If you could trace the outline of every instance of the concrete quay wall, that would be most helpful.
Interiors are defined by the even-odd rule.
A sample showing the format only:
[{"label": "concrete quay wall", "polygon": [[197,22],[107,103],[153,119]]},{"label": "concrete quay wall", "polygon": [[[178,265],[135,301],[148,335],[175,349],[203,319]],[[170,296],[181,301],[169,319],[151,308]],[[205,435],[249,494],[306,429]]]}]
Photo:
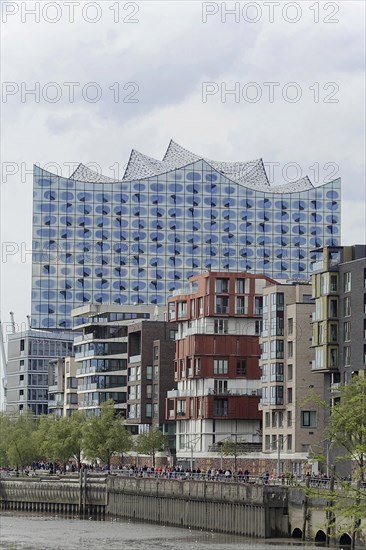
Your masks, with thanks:
[{"label": "concrete quay wall", "polygon": [[111,477],[108,481],[108,514],[168,525],[208,530],[264,538],[288,536],[287,493],[285,488],[260,486],[221,482],[136,478]]},{"label": "concrete quay wall", "polygon": [[106,514],[161,524],[222,532],[261,538],[284,537],[288,536],[287,488],[277,487],[270,487],[223,482],[174,480],[155,478],[131,478],[119,476],[82,476],[78,478],[62,477],[58,480],[53,478],[36,479],[32,478],[15,479],[11,478],[0,478],[0,508],[33,511],[68,513]]}]

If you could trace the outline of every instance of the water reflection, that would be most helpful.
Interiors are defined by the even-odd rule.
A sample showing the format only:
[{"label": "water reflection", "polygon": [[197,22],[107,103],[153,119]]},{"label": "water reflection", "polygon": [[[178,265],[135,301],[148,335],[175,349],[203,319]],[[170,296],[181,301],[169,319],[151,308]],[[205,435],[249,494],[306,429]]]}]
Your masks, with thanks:
[{"label": "water reflection", "polygon": [[294,548],[303,548],[307,550],[316,550],[321,544],[311,544],[296,540],[281,539],[263,541],[259,540],[211,532],[198,531],[151,524],[134,522],[119,518],[80,518],[73,516],[40,515],[27,512],[14,512],[7,511],[2,513],[0,520],[1,527],[0,548],[4,550],[99,550],[103,549],[114,550],[210,550],[294,550]]}]

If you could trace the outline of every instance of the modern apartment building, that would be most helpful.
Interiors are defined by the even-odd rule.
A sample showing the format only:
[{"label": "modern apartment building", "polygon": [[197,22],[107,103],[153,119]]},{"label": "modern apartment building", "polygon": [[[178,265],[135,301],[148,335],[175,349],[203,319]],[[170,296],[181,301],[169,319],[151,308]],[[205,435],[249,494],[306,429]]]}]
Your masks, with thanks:
[{"label": "modern apartment building", "polygon": [[175,448],[175,423],[165,417],[165,403],[167,391],[176,386],[174,379],[174,361],[176,326],[166,321],[148,321],[144,320],[128,325],[128,344],[127,411],[126,424],[136,433],[154,428],[159,428],[169,436],[169,445],[173,453]]},{"label": "modern apartment building", "polygon": [[198,459],[204,457],[214,447],[231,438],[236,441],[245,439],[248,445],[260,443],[261,414],[258,408],[261,393],[259,364],[259,337],[262,312],[262,294],[265,288],[275,282],[266,276],[240,273],[207,272],[190,278],[190,287],[176,292],[168,302],[170,320],[178,324],[175,359],[175,379],[179,386],[167,394],[167,418],[176,421],[177,460],[186,460],[193,455]]},{"label": "modern apartment building", "polygon": [[7,389],[7,399],[6,412],[17,412],[31,409],[35,415],[47,414],[48,410],[48,368],[50,360],[72,355],[74,335],[70,332],[51,332],[32,329],[8,335]]},{"label": "modern apartment building", "polygon": [[185,285],[189,277],[207,270],[216,271],[262,273],[277,279],[295,277],[307,280],[310,275],[311,248],[340,245],[340,179],[334,180],[315,189],[307,177],[295,182],[274,186],[270,185],[261,159],[248,162],[218,162],[196,155],[171,141],[162,162],[133,150],[122,182],[98,174],[81,165],[68,179],[34,167],[32,284],[32,327],[47,329],[72,328],[71,310],[85,304],[165,304],[168,296]]},{"label": "modern apartment building", "polygon": [[286,471],[296,474],[303,474],[303,465],[309,461],[312,453],[320,453],[323,449],[324,412],[317,399],[311,399],[312,394],[323,397],[323,381],[320,377],[314,379],[312,372],[312,364],[314,353],[311,347],[311,338],[312,334],[311,317],[315,307],[311,295],[311,284],[277,284],[265,288],[263,292],[263,311],[262,330],[260,340],[261,346],[262,396],[259,408],[263,411],[263,452],[277,460],[278,475]]},{"label": "modern apartment building", "polygon": [[70,416],[74,410],[78,409],[77,381],[76,374],[76,363],[74,357],[69,357],[71,356],[49,360],[49,364],[48,381],[49,385],[48,390],[48,413],[58,416]]},{"label": "modern apartment building", "polygon": [[346,383],[352,375],[366,368],[366,245],[356,245],[343,247],[329,247],[316,251],[317,260],[313,267],[314,274],[312,278],[313,294],[315,301],[315,312],[313,316],[313,343],[315,351],[315,360],[313,364],[313,371],[324,374],[325,387],[330,393],[329,398],[332,402],[336,399],[340,383]]},{"label": "modern apartment building", "polygon": [[164,312],[159,312],[157,307],[152,305],[127,306],[92,304],[75,309],[72,313],[73,318],[81,319],[83,324],[78,325],[78,331],[82,331],[81,335],[76,336],[74,342],[75,360],[77,364],[76,376],[78,384],[77,390],[79,410],[85,410],[87,415],[93,413],[98,414],[102,403],[109,399],[113,399],[116,408],[122,416],[126,417],[127,403],[127,374],[128,352],[128,325],[143,319],[158,318],[162,316]]}]

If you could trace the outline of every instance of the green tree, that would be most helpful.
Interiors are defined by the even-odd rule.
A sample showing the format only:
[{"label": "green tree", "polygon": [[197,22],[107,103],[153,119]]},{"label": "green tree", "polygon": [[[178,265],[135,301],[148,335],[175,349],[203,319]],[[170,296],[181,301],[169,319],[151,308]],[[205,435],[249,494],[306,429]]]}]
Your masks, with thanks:
[{"label": "green tree", "polygon": [[83,428],[83,450],[87,458],[91,460],[99,459],[110,468],[112,454],[128,452],[132,447],[132,438],[131,433],[125,428],[122,417],[115,415],[113,400],[109,400],[101,405],[101,412],[99,416],[95,415],[91,416],[86,422]]},{"label": "green tree", "polygon": [[143,454],[146,454],[152,457],[153,466],[155,469],[155,461],[156,453],[160,450],[167,446],[168,442],[167,436],[162,433],[159,429],[155,428],[150,430],[149,432],[139,434],[136,441],[136,447],[137,451]]},{"label": "green tree", "polygon": [[59,461],[64,469],[70,459],[75,458],[79,464],[81,458],[83,426],[85,422],[85,417],[83,413],[76,411],[69,417],[55,417],[51,415],[47,416],[41,417],[37,436],[42,453],[51,461]]},{"label": "green tree", "polygon": [[352,547],[355,548],[356,535],[360,528],[361,520],[366,517],[366,499],[365,492],[360,489],[365,482],[366,466],[366,376],[353,376],[350,382],[341,387],[339,402],[332,408],[327,432],[329,439],[333,445],[342,449],[342,453],[337,460],[352,460],[354,467],[354,484],[343,483],[342,498],[337,497],[333,505],[335,513],[340,511],[352,533]]},{"label": "green tree", "polygon": [[[366,496],[361,484],[365,483],[366,469],[366,376],[361,375],[353,377],[346,385],[340,387],[340,398],[337,404],[331,408],[326,435],[333,449],[336,449],[336,463],[345,460],[352,461],[353,469],[353,482],[343,480],[335,473],[336,465],[331,465],[331,481],[329,489],[319,489],[309,488],[306,492],[309,497],[322,497],[327,500],[327,537],[334,536],[335,521],[336,517],[339,532],[347,531],[351,533],[352,539],[352,549],[356,545],[357,534],[360,530],[361,522],[366,516]],[[327,460],[323,455],[316,457],[326,464]],[[334,488],[334,482],[338,488]],[[323,402],[324,407],[328,406]]]},{"label": "green tree", "polygon": [[234,439],[236,440],[229,439],[225,440],[222,444],[222,449],[219,451],[225,456],[230,456],[234,457],[234,472],[237,473],[237,456],[245,454],[245,446],[246,440],[243,438],[240,439]]},{"label": "green tree", "polygon": [[38,419],[36,419],[31,411],[25,411],[21,414],[13,415],[2,415],[1,420],[1,458],[10,466],[19,468],[23,470],[25,466],[31,465],[34,460],[40,458],[40,452],[37,443],[37,437]]}]

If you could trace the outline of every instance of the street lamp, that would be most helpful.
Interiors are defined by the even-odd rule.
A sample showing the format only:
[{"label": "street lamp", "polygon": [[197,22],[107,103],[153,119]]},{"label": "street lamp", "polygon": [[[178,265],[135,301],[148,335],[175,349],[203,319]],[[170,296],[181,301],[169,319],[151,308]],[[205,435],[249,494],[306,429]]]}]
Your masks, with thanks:
[{"label": "street lamp", "polygon": [[283,449],[283,445],[286,440],[287,440],[288,436],[287,434],[285,437],[282,433],[276,440],[277,444],[277,468],[276,466],[277,474],[277,478],[280,478],[281,472],[281,450]]}]

